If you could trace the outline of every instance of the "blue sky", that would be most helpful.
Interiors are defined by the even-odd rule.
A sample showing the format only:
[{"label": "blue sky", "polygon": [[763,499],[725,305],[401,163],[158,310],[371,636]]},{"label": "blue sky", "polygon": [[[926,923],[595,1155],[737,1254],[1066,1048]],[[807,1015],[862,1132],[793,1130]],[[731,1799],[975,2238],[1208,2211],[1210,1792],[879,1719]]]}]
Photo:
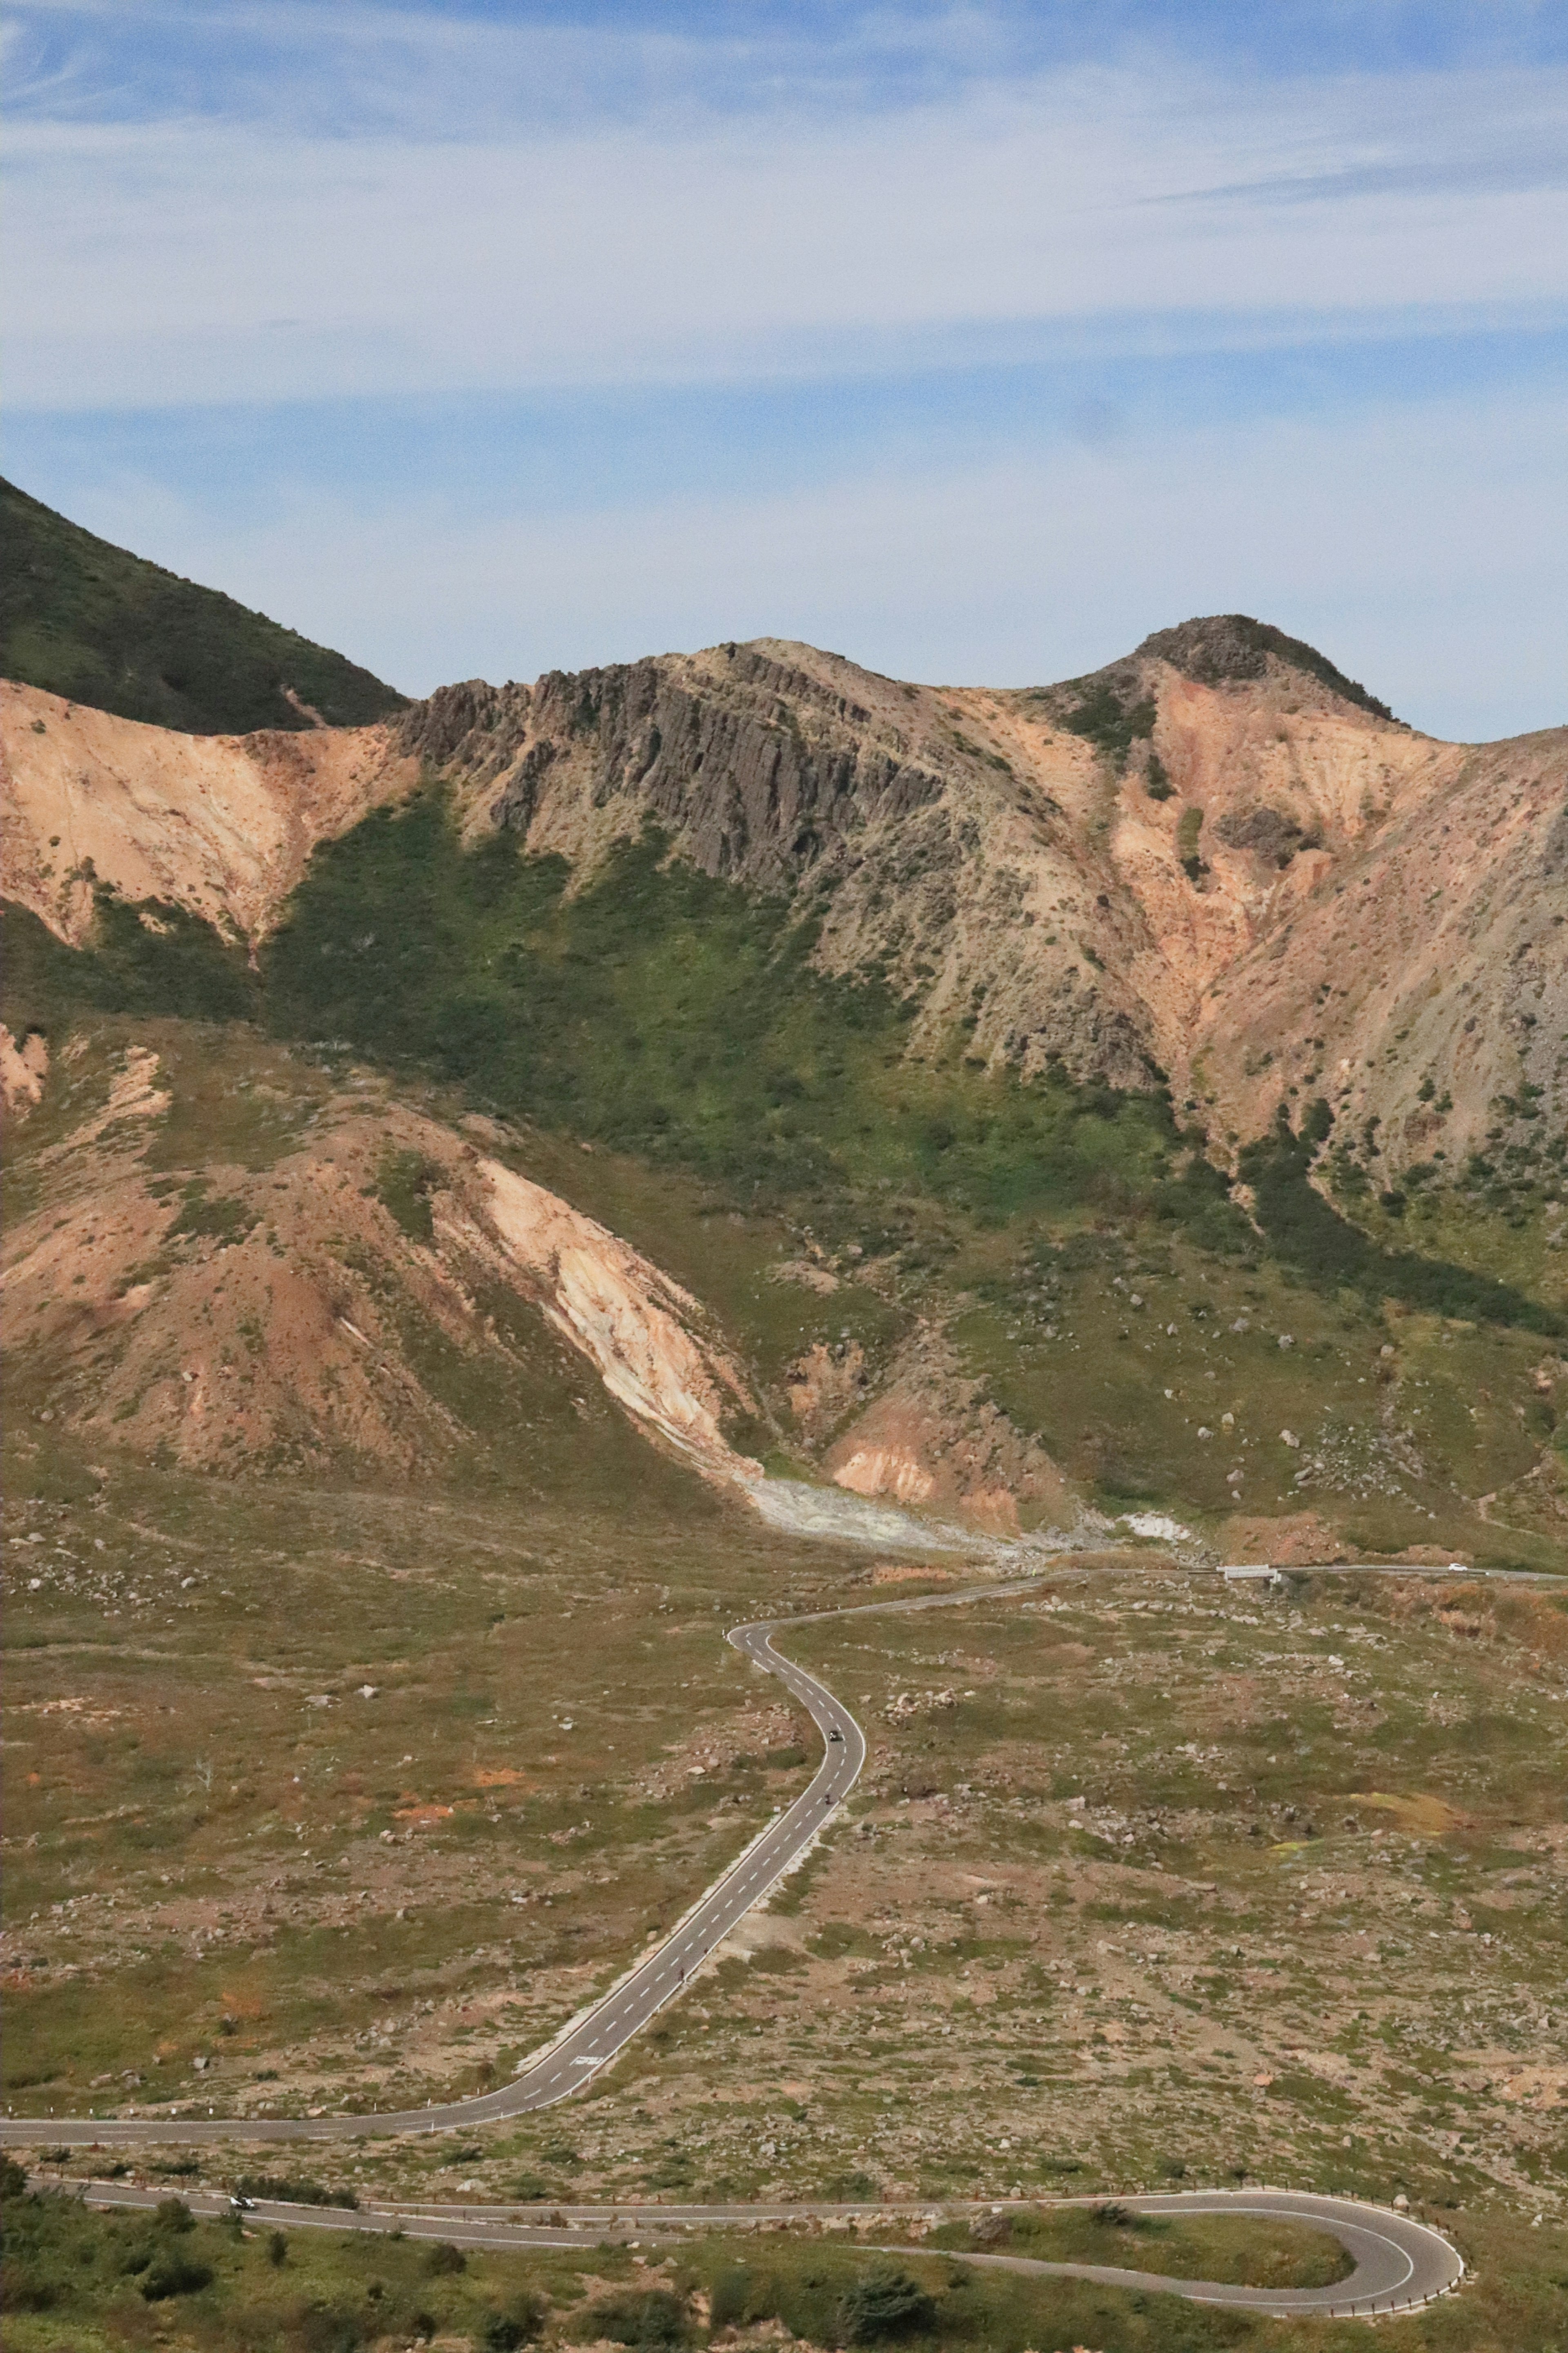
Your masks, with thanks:
[{"label": "blue sky", "polygon": [[1243,608],[1314,640],[1421,726],[1473,738],[1567,720],[1563,359],[1568,355],[1568,12],[1559,5],[1183,0],[1002,7],[436,5],[434,0],[19,0],[6,26],[7,473],[93,528],[340,646],[414,691],[457,675],[518,676],[742,635],[800,636],[898,675],[1016,685],[1075,673],[1188,613]]}]

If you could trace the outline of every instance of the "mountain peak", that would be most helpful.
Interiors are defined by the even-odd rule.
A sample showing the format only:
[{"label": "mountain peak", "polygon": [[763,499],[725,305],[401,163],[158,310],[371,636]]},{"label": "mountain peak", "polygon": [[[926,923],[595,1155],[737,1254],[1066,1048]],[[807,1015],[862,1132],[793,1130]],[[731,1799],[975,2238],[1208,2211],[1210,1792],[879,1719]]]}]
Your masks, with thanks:
[{"label": "mountain peak", "polygon": [[1161,659],[1196,682],[1212,685],[1257,680],[1265,676],[1269,658],[1316,679],[1341,698],[1383,720],[1393,721],[1393,711],[1313,647],[1247,615],[1228,614],[1196,617],[1149,635],[1137,648],[1133,659]]}]

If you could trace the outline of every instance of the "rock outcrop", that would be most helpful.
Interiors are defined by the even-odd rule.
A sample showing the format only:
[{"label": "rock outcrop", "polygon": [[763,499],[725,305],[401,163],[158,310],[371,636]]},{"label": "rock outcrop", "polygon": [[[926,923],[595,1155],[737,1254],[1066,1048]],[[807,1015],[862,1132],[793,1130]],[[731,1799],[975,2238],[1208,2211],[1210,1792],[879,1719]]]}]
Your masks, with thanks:
[{"label": "rock outcrop", "polygon": [[1456,1166],[1501,1120],[1568,1120],[1568,941],[1558,900],[1568,845],[1568,730],[1477,748],[1441,744],[1415,732],[1314,649],[1247,617],[1219,615],[1159,632],[1105,670],[1051,688],[1003,692],[901,684],[804,646],[764,640],[496,689],[477,682],[443,690],[399,723],[397,746],[454,779],[473,827],[502,826],[589,872],[613,844],[653,823],[702,871],[789,899],[818,926],[817,958],[829,972],[881,969],[920,1008],[914,1044],[962,1022],[973,1056],[1034,1071],[1057,1059],[1077,1078],[1137,1089],[1164,1079],[1218,1139],[1261,1133],[1280,1102],[1327,1097],[1364,1150],[1371,1120],[1386,1174],[1439,1150]]},{"label": "rock outcrop", "polygon": [[617,843],[656,826],[677,859],[787,903],[815,928],[815,958],[830,974],[878,971],[916,1008],[912,1051],[961,1033],[972,1059],[1136,1090],[1163,1082],[1206,1124],[1218,1152],[1267,1128],[1279,1103],[1329,1100],[1346,1135],[1390,1177],[1405,1166],[1568,1124],[1568,729],[1471,748],[1420,736],[1314,649],[1247,617],[1219,615],[1161,631],[1104,670],[1051,687],[999,692],[900,683],[805,646],[763,639],[503,686],[459,682],[373,729],[202,740],[163,734],[11,687],[0,696],[0,744],[6,761],[5,888],[67,937],[80,936],[95,874],[133,897],[174,898],[254,939],[268,927],[314,845],[427,774],[447,779],[470,834],[502,828],[588,877]]}]

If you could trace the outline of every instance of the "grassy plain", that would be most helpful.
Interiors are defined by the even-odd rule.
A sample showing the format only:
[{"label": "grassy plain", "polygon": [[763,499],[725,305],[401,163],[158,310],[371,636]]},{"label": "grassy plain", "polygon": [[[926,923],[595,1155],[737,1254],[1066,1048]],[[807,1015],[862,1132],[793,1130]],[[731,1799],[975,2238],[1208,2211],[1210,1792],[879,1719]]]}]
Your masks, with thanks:
[{"label": "grassy plain", "polygon": [[738,1615],[821,1594],[781,1540],[657,1460],[640,1511],[206,1481],[47,1459],[26,1447],[10,1470],[11,1794],[6,1904],[14,1947],[6,2055],[8,2095],[79,2111],[110,2100],[190,2098],[276,2107],[440,2096],[501,2073],[705,1883],[805,1771],[805,1726],[775,1683],[755,1693],[721,1632]]}]

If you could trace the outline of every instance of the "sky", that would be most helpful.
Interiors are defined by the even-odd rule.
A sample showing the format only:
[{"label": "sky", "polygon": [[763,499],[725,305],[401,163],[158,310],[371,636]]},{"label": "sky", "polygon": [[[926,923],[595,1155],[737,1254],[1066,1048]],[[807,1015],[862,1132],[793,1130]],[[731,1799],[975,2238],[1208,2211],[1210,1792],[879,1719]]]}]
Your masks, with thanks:
[{"label": "sky", "polygon": [[1421,728],[1469,741],[1568,722],[1568,12],[1558,0],[1088,0],[964,5],[694,0],[12,0],[4,52],[5,473],[95,531],[345,650],[411,693],[456,677],[514,678],[756,635],[804,638],[897,676],[1005,687],[1079,674],[1190,614],[1241,609],[1311,640]]}]

